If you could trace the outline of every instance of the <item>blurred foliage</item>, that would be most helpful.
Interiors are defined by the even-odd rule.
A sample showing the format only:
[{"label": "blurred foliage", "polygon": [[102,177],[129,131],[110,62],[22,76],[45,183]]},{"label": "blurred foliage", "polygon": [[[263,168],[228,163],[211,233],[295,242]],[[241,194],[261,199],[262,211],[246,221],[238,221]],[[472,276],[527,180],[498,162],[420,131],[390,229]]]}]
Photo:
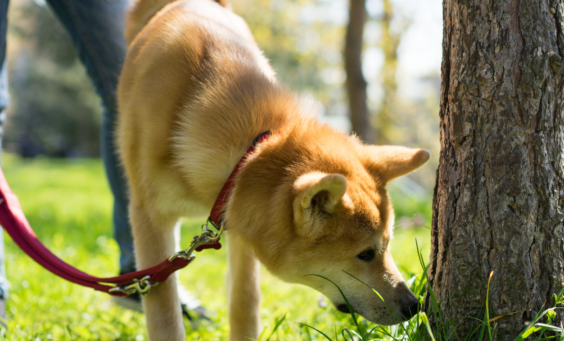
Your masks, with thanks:
[{"label": "blurred foliage", "polygon": [[51,156],[67,157],[72,156],[99,156],[100,109],[99,100],[89,79],[75,52],[67,33],[48,8],[39,1],[21,0],[10,4],[8,36],[8,59],[11,100],[8,112],[5,141],[6,147],[17,151],[22,155],[33,156],[41,152]]},{"label": "blurred foliage", "polygon": [[[22,154],[28,145],[28,155],[40,152],[53,156],[98,156],[99,152],[100,105],[92,85],[84,70],[64,29],[46,6],[39,0],[21,0],[10,5],[8,51],[12,102],[9,108],[5,140],[5,148]],[[296,91],[311,95],[321,103],[320,119],[343,131],[350,129],[345,89],[345,77],[342,52],[347,21],[347,0],[232,0],[233,10],[247,21],[256,40],[275,69],[281,83]],[[410,13],[403,13],[393,5],[397,0],[368,0],[376,10],[370,10],[364,38],[365,50],[363,60],[365,77],[369,83],[368,102],[372,123],[385,143],[425,148],[431,151],[433,156],[430,163],[410,177],[429,192],[433,186],[439,151],[438,114],[439,76],[434,74],[420,81],[422,91],[414,98],[402,96],[398,53],[401,49],[401,39],[408,26]]]},{"label": "blurred foliage", "polygon": [[[347,21],[347,0],[238,0],[233,1],[234,11],[244,17],[251,29],[259,46],[263,49],[277,73],[280,81],[295,90],[311,94],[322,104],[324,116],[319,118],[346,132],[349,128],[342,52]],[[401,145],[423,148],[431,151],[432,157],[430,164],[408,176],[421,186],[419,190],[426,191],[429,196],[433,187],[439,152],[439,128],[438,115],[440,82],[438,72],[419,80],[422,90],[416,98],[409,98],[401,93],[398,81],[398,52],[401,48],[401,38],[410,25],[410,13],[404,13],[394,6],[393,0],[373,0],[381,4],[380,10],[370,13],[364,38],[365,50],[377,50],[383,57],[382,67],[375,74],[365,74],[371,67],[364,67],[365,77],[374,91],[369,91],[368,108],[372,115],[371,121],[378,134],[376,143]],[[363,64],[367,65],[375,61],[366,59],[375,54],[365,54]],[[411,193],[404,193],[410,200],[421,201],[411,198]]]},{"label": "blurred foliage", "polygon": [[376,116],[375,128],[378,130],[377,139],[377,144],[386,144],[392,140],[388,136],[393,126],[397,100],[397,88],[398,50],[402,36],[409,26],[406,22],[400,30],[393,31],[391,25],[395,13],[393,3],[389,0],[382,0],[383,6],[383,12],[380,20],[381,38],[380,36],[379,46],[384,56],[384,64],[380,73],[380,77],[383,90],[382,102]]},{"label": "blurred foliage", "polygon": [[[397,191],[403,191],[408,196],[407,201],[423,202],[410,192],[430,191],[434,187],[435,171],[438,165],[439,145],[439,90],[440,79],[438,73],[418,80],[422,90],[414,99],[401,94],[401,84],[398,84],[399,58],[403,35],[408,31],[412,21],[411,17],[412,13],[405,13],[401,11],[393,0],[378,0],[381,4],[381,11],[372,17],[369,23],[379,28],[379,39],[366,42],[368,48],[376,46],[383,56],[383,64],[377,75],[367,75],[373,84],[378,84],[381,90],[380,96],[371,96],[369,106],[373,111],[372,124],[377,132],[375,144],[389,144],[428,149],[432,155],[430,162],[414,173],[408,175],[409,179],[415,180],[415,183],[405,180],[401,182],[401,186],[395,186]],[[411,187],[422,185],[420,189],[405,190],[411,182]]]},{"label": "blurred foliage", "polygon": [[[344,26],[336,23],[320,14],[328,11],[325,7],[332,7],[331,1],[291,0],[274,1],[270,0],[235,0],[233,4],[233,10],[244,18],[248,24],[256,40],[277,73],[280,82],[297,91],[314,95],[316,99],[326,104],[336,100],[343,100],[343,90],[344,74],[341,68],[342,60],[341,51],[344,32]],[[336,77],[325,75],[335,71]]]}]

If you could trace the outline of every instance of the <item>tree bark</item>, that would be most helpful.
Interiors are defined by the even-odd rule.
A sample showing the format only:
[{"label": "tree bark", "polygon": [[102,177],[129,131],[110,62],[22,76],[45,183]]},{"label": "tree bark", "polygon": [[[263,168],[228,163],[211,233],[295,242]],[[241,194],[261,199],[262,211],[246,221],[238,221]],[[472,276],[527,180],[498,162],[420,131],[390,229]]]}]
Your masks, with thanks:
[{"label": "tree bark", "polygon": [[370,143],[374,142],[374,134],[370,122],[367,104],[367,83],[362,72],[362,60],[361,62],[364,25],[366,18],[365,0],[350,0],[349,9],[349,21],[346,32],[344,53],[346,77],[346,83],[352,126],[352,130],[364,141]]},{"label": "tree bark", "polygon": [[[498,320],[498,339],[512,340],[545,304],[545,308],[552,306],[552,293],[558,293],[564,280],[563,206],[564,202],[564,141],[563,102],[564,0],[531,1],[511,0],[445,0],[441,100],[441,152],[433,205],[431,261],[429,272],[429,288],[433,290],[445,316],[452,320],[465,317],[484,317],[479,312],[484,306],[489,272],[494,271],[490,293],[490,317],[514,313]],[[459,337],[464,338],[477,323],[468,318],[454,323]],[[426,297],[426,309],[430,314],[431,297]]]}]

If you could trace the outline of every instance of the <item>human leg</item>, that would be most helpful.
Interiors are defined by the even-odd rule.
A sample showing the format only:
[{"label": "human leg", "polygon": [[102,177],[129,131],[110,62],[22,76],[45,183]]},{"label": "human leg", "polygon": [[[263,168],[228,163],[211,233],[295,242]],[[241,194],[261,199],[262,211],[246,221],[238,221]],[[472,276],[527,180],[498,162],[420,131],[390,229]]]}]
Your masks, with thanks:
[{"label": "human leg", "polygon": [[129,1],[123,0],[113,0],[109,1],[87,0],[76,1],[68,0],[49,0],[49,4],[68,32],[76,49],[80,59],[84,65],[102,100],[103,110],[101,129],[101,153],[110,187],[114,197],[113,216],[114,237],[119,246],[120,252],[120,273],[135,271],[135,261],[133,251],[133,240],[127,212],[128,200],[126,181],[116,153],[113,136],[115,123],[117,118],[117,109],[116,92],[118,79],[126,51],[126,44],[123,38],[123,21]]}]

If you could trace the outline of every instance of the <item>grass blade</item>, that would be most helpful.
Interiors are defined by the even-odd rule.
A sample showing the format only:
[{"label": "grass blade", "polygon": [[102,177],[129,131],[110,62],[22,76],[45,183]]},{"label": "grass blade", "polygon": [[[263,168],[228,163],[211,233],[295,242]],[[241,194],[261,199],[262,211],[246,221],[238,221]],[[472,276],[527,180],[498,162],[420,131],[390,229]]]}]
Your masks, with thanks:
[{"label": "grass blade", "polygon": [[306,276],[315,276],[326,280],[333,284],[339,291],[341,294],[346,303],[349,310],[352,316],[353,321],[355,325],[359,331],[361,335],[364,335],[361,328],[359,324],[355,313],[347,298],[346,297],[343,292],[338,285],[329,279],[323,276],[315,274],[311,274]]},{"label": "grass blade", "polygon": [[553,307],[555,308],[548,309],[537,315],[526,329],[525,329],[513,340],[516,341],[522,341],[526,339],[529,335],[539,330],[541,330],[539,326],[537,330],[537,323],[544,315],[548,313],[549,310],[554,310],[558,309],[561,310],[564,308]]},{"label": "grass blade", "polygon": [[561,333],[562,331],[563,330],[559,327],[558,327],[551,325],[541,323],[537,323],[536,326],[538,326],[544,330]]},{"label": "grass blade", "polygon": [[419,318],[425,326],[430,337],[431,337],[432,341],[435,341],[435,338],[431,329],[431,327],[427,316],[425,312],[423,312],[419,314]]},{"label": "grass blade", "polygon": [[[355,339],[350,330],[346,328],[345,327],[342,331],[342,335],[344,340],[347,341],[355,341]],[[345,333],[345,331],[348,335],[348,339],[347,337]]]},{"label": "grass blade", "polygon": [[331,338],[324,333],[317,329],[313,327],[303,323],[298,323],[300,326],[305,327],[312,329],[317,332],[324,336],[327,340],[332,341],[334,341]]},{"label": "grass blade", "polygon": [[281,319],[277,321],[273,330],[269,336],[266,340],[267,341],[271,340],[270,339],[285,320],[286,318],[286,314],[284,314],[284,315]]}]

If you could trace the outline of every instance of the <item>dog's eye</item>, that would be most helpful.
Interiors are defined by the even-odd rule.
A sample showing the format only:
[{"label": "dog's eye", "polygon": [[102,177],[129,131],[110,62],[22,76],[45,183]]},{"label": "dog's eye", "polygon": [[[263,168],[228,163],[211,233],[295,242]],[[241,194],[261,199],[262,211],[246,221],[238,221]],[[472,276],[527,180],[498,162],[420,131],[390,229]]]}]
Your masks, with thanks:
[{"label": "dog's eye", "polygon": [[357,255],[357,258],[363,261],[368,262],[369,262],[374,259],[375,255],[375,250],[371,249],[369,250],[363,251],[363,252]]}]

